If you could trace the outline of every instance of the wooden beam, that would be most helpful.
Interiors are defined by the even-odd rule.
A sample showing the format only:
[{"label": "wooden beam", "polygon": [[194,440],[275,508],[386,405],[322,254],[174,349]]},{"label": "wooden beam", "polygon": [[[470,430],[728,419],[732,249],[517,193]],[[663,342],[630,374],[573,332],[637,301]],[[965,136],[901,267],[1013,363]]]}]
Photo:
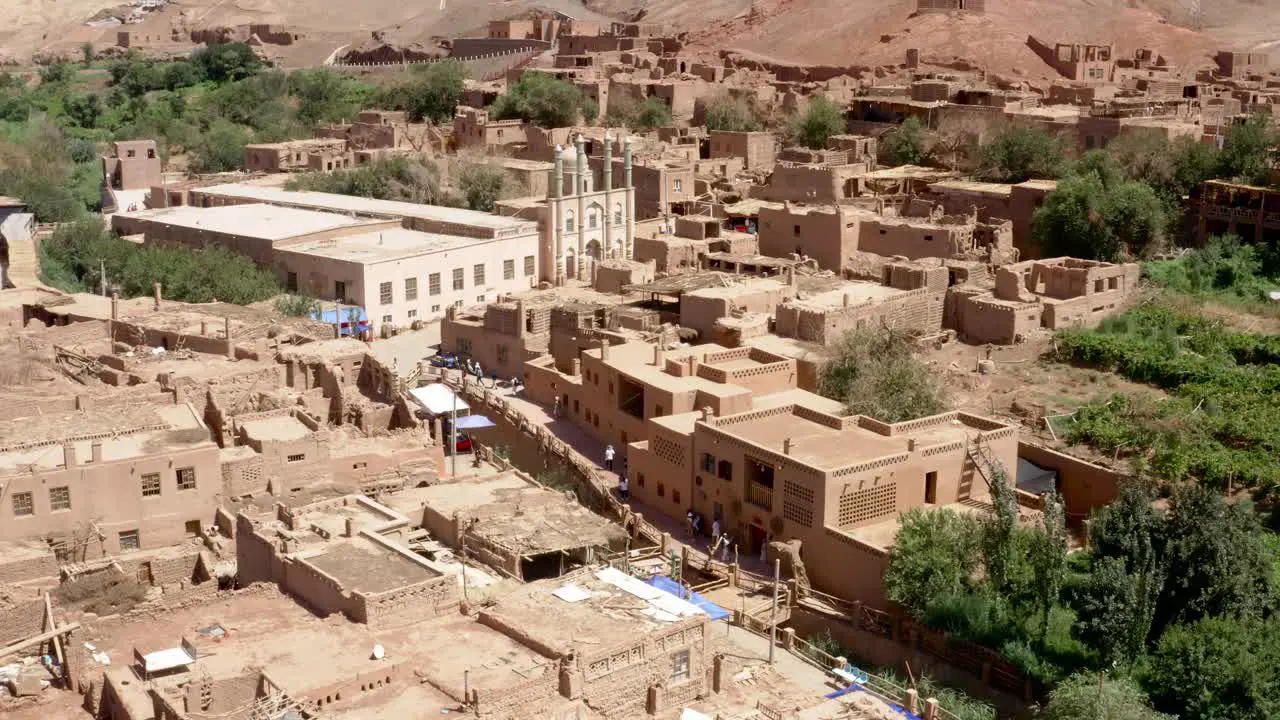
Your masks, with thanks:
[{"label": "wooden beam", "polygon": [[[47,628],[56,628],[56,621],[55,621],[51,604],[50,594],[47,590],[44,594],[44,601],[46,612]],[[66,667],[62,644],[60,636],[56,635],[52,638],[59,666],[65,670]],[[64,679],[69,681],[69,677]]]},{"label": "wooden beam", "polygon": [[71,632],[81,627],[79,622],[73,622],[58,628],[32,637],[14,644],[7,646],[0,650],[0,658],[4,658],[34,645],[37,645],[51,639]]}]

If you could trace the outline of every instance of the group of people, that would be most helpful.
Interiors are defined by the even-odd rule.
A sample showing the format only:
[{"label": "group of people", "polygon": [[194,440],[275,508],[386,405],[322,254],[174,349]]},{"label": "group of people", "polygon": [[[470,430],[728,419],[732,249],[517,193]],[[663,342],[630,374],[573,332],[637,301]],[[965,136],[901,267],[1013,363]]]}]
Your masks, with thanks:
[{"label": "group of people", "polygon": [[[485,374],[481,365],[478,361],[471,358],[465,358],[460,362],[459,369],[464,373],[474,376],[477,383],[483,387]],[[513,394],[519,394],[523,387],[522,381],[517,377],[512,377],[509,382]],[[496,370],[491,370],[489,374],[490,379],[490,383],[489,387],[496,388],[499,382],[499,376]]]}]

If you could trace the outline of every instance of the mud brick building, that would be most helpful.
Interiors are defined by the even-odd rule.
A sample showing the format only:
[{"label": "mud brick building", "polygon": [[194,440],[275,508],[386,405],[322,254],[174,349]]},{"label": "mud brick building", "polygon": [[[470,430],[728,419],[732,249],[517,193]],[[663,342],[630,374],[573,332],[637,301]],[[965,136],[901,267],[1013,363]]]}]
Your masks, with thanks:
[{"label": "mud brick building", "polygon": [[0,511],[0,541],[20,541],[41,538],[63,548],[68,561],[76,554],[92,557],[166,546],[195,535],[212,520],[221,489],[218,450],[207,427],[189,404],[119,406],[24,418],[0,423],[0,483],[7,489]]},{"label": "mud brick building", "polygon": [[898,515],[908,509],[950,507],[963,511],[983,511],[990,496],[987,481],[996,465],[1009,469],[1010,483],[1017,456],[1017,428],[998,421],[955,412],[893,425],[862,416],[841,417],[839,404],[804,391],[796,390],[764,398],[751,410],[718,414],[710,408],[647,420],[644,438],[630,444],[631,492],[641,503],[676,518],[690,510],[719,520],[745,554],[759,554],[770,540],[800,540],[802,559],[815,586],[825,592],[878,605],[885,605],[881,580],[898,527]]},{"label": "mud brick building", "polygon": [[1030,35],[1027,39],[1028,46],[1048,64],[1066,78],[1073,81],[1099,84],[1110,83],[1114,78],[1116,68],[1115,45],[1099,45],[1079,43],[1056,43],[1052,46]]},{"label": "mud brick building", "polygon": [[239,583],[273,582],[321,616],[340,612],[353,622],[388,628],[458,611],[458,582],[452,575],[444,574],[400,543],[411,525],[408,518],[363,496],[350,495],[291,508],[278,502],[273,514],[255,517],[241,510],[236,516],[235,529]]},{"label": "mud brick building", "polygon": [[352,158],[348,151],[346,139],[320,137],[276,143],[250,144],[245,146],[245,166],[248,170],[271,173],[310,170],[328,170],[350,167]]},{"label": "mud brick building", "polygon": [[1202,243],[1211,235],[1235,234],[1245,241],[1259,244],[1273,242],[1280,236],[1280,192],[1273,189],[1214,180],[1206,182],[1193,193],[1192,202],[1197,211],[1196,226],[1197,240]]},{"label": "mud brick building", "polygon": [[103,173],[106,186],[115,190],[132,190],[148,188],[161,182],[161,160],[158,154],[155,140],[132,140],[111,142],[112,155],[102,158]]},{"label": "mud brick building", "polygon": [[781,210],[762,206],[759,211],[759,247],[762,254],[777,257],[788,257],[794,254],[815,259],[820,268],[839,272],[845,264],[845,259],[858,249],[861,222],[872,216],[863,211],[835,206],[809,206],[786,203]]},{"label": "mud brick building", "polygon": [[583,427],[603,443],[612,444],[622,454],[628,443],[644,435],[646,422],[652,418],[687,412],[708,405],[725,414],[750,409],[755,398],[797,387],[796,361],[754,348],[729,349],[709,343],[671,351],[652,343],[634,341],[611,347],[607,341],[595,348],[557,353],[525,363],[526,393],[531,399],[549,406],[559,401],[564,417]]},{"label": "mud brick building", "polygon": [[954,286],[948,299],[949,311],[948,326],[957,328],[963,338],[972,343],[1014,343],[1040,327],[1052,330],[1076,327],[1092,327],[1106,317],[1121,312],[1138,291],[1140,268],[1136,263],[1116,264],[1067,258],[1020,262],[996,268],[994,290],[985,290],[976,286]]},{"label": "mud brick building", "polygon": [[542,486],[519,471],[506,471],[496,475],[457,479],[423,488],[407,489],[391,497],[389,503],[459,553],[465,548],[468,556],[500,570],[503,574],[527,582],[560,576],[578,567],[590,565],[598,552],[624,550],[627,544],[627,533],[618,525],[597,515],[563,493]]},{"label": "mud brick building", "polygon": [[849,282],[829,291],[787,301],[777,306],[775,332],[781,336],[826,345],[834,343],[846,332],[866,327],[886,326],[914,333],[928,334],[942,330],[949,271],[942,267],[917,268],[903,264],[893,264],[885,269],[889,280],[884,284]]},{"label": "mud brick building", "polygon": [[745,161],[745,169],[770,169],[775,163],[777,141],[772,132],[752,132],[710,131],[709,136],[709,149],[711,158],[742,157]]}]

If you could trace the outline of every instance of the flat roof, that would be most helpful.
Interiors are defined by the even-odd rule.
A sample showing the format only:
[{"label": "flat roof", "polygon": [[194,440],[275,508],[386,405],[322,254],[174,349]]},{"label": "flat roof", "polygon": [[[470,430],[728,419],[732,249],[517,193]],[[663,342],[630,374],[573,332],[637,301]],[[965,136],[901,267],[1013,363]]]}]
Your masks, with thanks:
[{"label": "flat roof", "polygon": [[[94,439],[103,442],[104,448],[112,441],[137,434],[157,431],[206,429],[189,404],[167,405],[134,403],[110,405],[63,413],[41,414],[0,422],[0,446],[6,457],[17,451],[33,448],[47,448],[69,442],[85,441],[87,447]],[[61,463],[61,452],[57,457]]]},{"label": "flat roof", "polygon": [[949,180],[930,184],[927,188],[932,191],[955,191],[979,194],[994,195],[1008,197],[1012,191],[1012,185],[1008,184],[958,180]]},{"label": "flat roof", "polygon": [[842,307],[846,296],[849,297],[850,305],[854,305],[868,301],[878,301],[901,294],[907,291],[871,282],[859,282],[854,281],[842,283],[839,287],[800,299],[791,300],[788,304],[809,308],[823,308]]},{"label": "flat roof", "polygon": [[732,420],[753,411],[723,417],[712,421],[712,427],[778,454],[783,454],[784,440],[791,439],[790,456],[809,466],[825,470],[834,470],[864,461],[907,452],[908,440],[914,440],[919,448],[965,440],[972,427],[965,422],[962,414],[953,412],[934,417],[935,421],[908,432],[898,432],[890,436],[862,427],[855,417],[844,418],[844,429],[837,429],[814,421],[797,413],[793,407],[791,412],[736,422]]},{"label": "flat roof", "polygon": [[240,183],[230,183],[201,188],[199,192],[215,196],[252,200],[278,206],[282,205],[334,212],[354,212],[386,217],[406,217],[483,229],[494,232],[535,233],[538,225],[534,222],[465,209],[398,201],[382,200],[337,194],[308,191],[288,191],[280,188]]},{"label": "flat roof", "polygon": [[302,439],[313,433],[308,427],[292,415],[281,415],[271,417],[259,418],[237,423],[245,432],[250,439],[261,441],[289,441]]},{"label": "flat roof", "polygon": [[344,590],[371,593],[386,592],[442,576],[423,563],[417,562],[364,536],[358,535],[342,542],[328,544],[322,552],[297,559],[308,564],[338,580]]},{"label": "flat roof", "polygon": [[402,228],[391,229],[302,242],[284,247],[283,251],[360,263],[377,263],[442,252],[492,241],[479,238],[424,232]]},{"label": "flat roof", "polygon": [[241,204],[207,208],[184,206],[153,209],[121,214],[120,217],[168,225],[275,241],[323,231],[370,224],[369,221],[336,214],[264,204]]}]

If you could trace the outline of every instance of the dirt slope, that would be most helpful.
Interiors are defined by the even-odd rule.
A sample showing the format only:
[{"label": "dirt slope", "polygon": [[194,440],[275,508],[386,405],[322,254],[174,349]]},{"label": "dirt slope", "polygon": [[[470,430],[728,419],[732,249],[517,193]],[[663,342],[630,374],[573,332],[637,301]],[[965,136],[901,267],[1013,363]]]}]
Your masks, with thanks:
[{"label": "dirt slope", "polygon": [[[299,64],[323,57],[340,45],[366,42],[375,29],[400,42],[424,42],[433,37],[476,33],[490,20],[516,16],[536,7],[599,21],[637,16],[690,32],[698,50],[732,49],[776,61],[813,64],[885,64],[901,62],[907,48],[919,48],[925,56],[964,58],[999,73],[1017,73],[1034,79],[1052,73],[1024,44],[1028,33],[1052,41],[1115,42],[1123,53],[1140,46],[1155,47],[1180,65],[1203,65],[1217,48],[1280,49],[1280,0],[1198,0],[1201,13],[1191,12],[1197,0],[988,0],[986,15],[913,15],[915,0],[584,0],[361,0],[179,0],[147,25],[164,26],[181,21],[193,27],[277,22],[310,38],[287,59]],[[82,24],[97,11],[120,4],[120,0],[0,0],[0,55],[28,56],[34,52],[58,48],[73,50],[85,41],[103,47],[114,43],[116,28],[90,29]]]}]

